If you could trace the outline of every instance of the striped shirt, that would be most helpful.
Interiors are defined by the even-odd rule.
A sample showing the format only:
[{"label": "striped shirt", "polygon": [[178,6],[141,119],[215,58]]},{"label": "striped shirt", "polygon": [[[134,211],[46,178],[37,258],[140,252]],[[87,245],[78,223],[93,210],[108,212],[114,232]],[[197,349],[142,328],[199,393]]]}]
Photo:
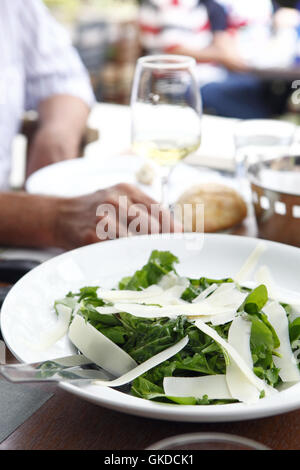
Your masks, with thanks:
[{"label": "striped shirt", "polygon": [[[223,6],[227,13],[228,19],[228,30],[236,39],[237,48],[242,58],[250,65],[255,66],[259,65],[262,66],[267,65],[269,50],[268,46],[272,33],[273,14],[276,8],[276,3],[272,0],[218,0]],[[280,48],[277,53],[280,54]]]},{"label": "striped shirt", "polygon": [[66,94],[79,97],[91,107],[94,101],[94,97],[88,76],[77,53],[72,47],[70,39],[64,30],[52,17],[47,9],[40,0],[0,0],[0,59],[1,63],[0,82],[0,190],[7,189],[10,170],[11,150],[13,138],[18,132],[23,113],[28,110],[37,110],[39,103],[49,97],[58,94]]},{"label": "striped shirt", "polygon": [[[218,31],[225,31],[227,28],[227,15],[224,7],[214,0],[143,0],[140,8],[139,17],[140,34],[142,46],[147,54],[164,53],[172,53],[175,47],[182,47],[196,52],[207,47],[212,43],[214,34]],[[212,81],[221,81],[225,79],[227,73],[224,68],[211,63],[205,64],[202,63],[197,65],[197,74],[199,85],[200,86]]]},{"label": "striped shirt", "polygon": [[227,20],[225,10],[214,0],[147,0],[142,2],[139,17],[139,21],[142,45],[146,51],[152,53],[171,52],[175,47],[180,46],[196,50],[207,47],[212,42],[213,32],[226,30],[227,26]]}]

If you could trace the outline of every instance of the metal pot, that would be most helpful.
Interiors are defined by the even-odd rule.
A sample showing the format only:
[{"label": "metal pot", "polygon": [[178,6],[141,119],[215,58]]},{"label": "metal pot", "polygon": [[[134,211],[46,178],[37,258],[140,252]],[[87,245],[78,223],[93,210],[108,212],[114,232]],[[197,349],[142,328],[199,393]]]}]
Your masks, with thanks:
[{"label": "metal pot", "polygon": [[248,166],[248,176],[250,181],[253,201],[258,228],[258,233],[260,238],[276,241],[300,247],[300,156],[288,156],[257,162]]}]

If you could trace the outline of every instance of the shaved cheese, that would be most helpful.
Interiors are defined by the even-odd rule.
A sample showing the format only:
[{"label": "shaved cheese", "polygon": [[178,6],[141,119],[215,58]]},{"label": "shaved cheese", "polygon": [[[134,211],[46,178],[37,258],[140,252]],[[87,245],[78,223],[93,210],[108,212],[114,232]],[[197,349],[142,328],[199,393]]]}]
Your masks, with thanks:
[{"label": "shaved cheese", "polygon": [[198,296],[191,302],[196,303],[203,300],[207,297],[213,292],[217,289],[218,285],[214,283],[215,284],[212,284],[198,295]]},{"label": "shaved cheese", "polygon": [[113,306],[105,306],[101,307],[96,307],[96,310],[101,314],[106,315],[106,314],[108,315],[120,313],[120,310]]},{"label": "shaved cheese", "polygon": [[180,299],[182,295],[185,290],[186,290],[186,286],[184,285],[176,285],[164,291],[160,294],[159,295],[155,295],[149,299],[140,299],[134,302],[137,303],[150,304],[154,305],[156,304],[161,306],[174,305],[178,305],[184,303],[184,301]]},{"label": "shaved cheese", "polygon": [[266,266],[261,266],[256,272],[254,278],[258,285],[264,284],[266,286],[268,293],[269,298],[271,298],[275,300],[277,299],[276,288],[274,281],[272,278],[269,268]]},{"label": "shaved cheese", "polygon": [[255,279],[258,284],[263,284],[267,287],[268,293],[270,298],[279,302],[290,304],[295,311],[300,313],[300,296],[295,293],[287,292],[283,289],[277,285],[273,278],[269,268],[266,266],[261,266],[255,274]]},{"label": "shaved cheese", "polygon": [[116,376],[121,375],[136,367],[136,363],[127,353],[105,336],[79,315],[76,315],[71,324],[69,330],[69,338],[71,341],[86,357],[99,366]]},{"label": "shaved cheese", "polygon": [[[212,308],[211,304],[203,302],[195,304],[185,302],[179,305],[172,305],[160,307],[150,305],[146,305],[123,303],[117,303],[113,306],[120,312],[126,312],[138,317],[153,318],[169,317],[172,318],[182,315],[191,316],[196,316],[216,314],[222,314],[232,312],[232,308],[216,307]],[[99,313],[103,312],[103,307],[96,307]]]},{"label": "shaved cheese", "polygon": [[244,301],[247,296],[247,293],[244,293],[239,290],[234,283],[225,283],[220,285],[208,299],[207,297],[207,302],[214,306],[220,306],[224,307],[229,306],[235,307],[237,309]]},{"label": "shaved cheese", "polygon": [[207,325],[199,319],[195,321],[195,326],[199,328],[203,332],[209,336],[213,339],[226,351],[230,358],[230,360],[234,362],[248,381],[252,384],[260,391],[264,390],[267,397],[271,394],[276,393],[276,390],[269,386],[263,381],[257,377],[254,373],[249,367],[245,361],[237,351],[224,339],[212,328]]},{"label": "shaved cheese", "polygon": [[[239,366],[235,361],[230,361],[226,368],[226,378],[229,390],[233,396],[242,402],[249,403],[254,403],[259,399],[260,391],[256,384],[251,383]],[[239,316],[231,324],[228,334],[228,344],[235,349],[243,360],[248,369],[252,371],[253,364],[250,347],[250,340],[252,323]]]},{"label": "shaved cheese", "polygon": [[167,298],[168,297],[176,299],[180,299],[180,298],[186,289],[188,285],[186,284],[178,284],[166,290],[162,296],[163,298]]},{"label": "shaved cheese", "polygon": [[185,287],[186,288],[187,288],[189,284],[189,280],[188,279],[184,277],[180,277],[171,273],[169,273],[162,277],[158,284],[164,290],[166,290],[176,285],[176,286],[180,285]]},{"label": "shaved cheese", "polygon": [[135,304],[156,304],[164,306],[165,305],[175,305],[184,302],[180,299],[187,286],[186,282],[182,282],[165,290],[158,286],[152,286],[142,291],[105,291],[100,289],[98,292],[99,297],[105,300],[113,303],[116,302]]},{"label": "shaved cheese", "polygon": [[223,314],[213,315],[210,317],[210,321],[212,325],[216,326],[218,325],[222,325],[230,322],[234,320],[237,314],[236,309],[234,309],[230,312],[229,310],[228,312]]},{"label": "shaved cheese", "polygon": [[72,310],[71,308],[65,305],[61,304],[56,304],[56,310],[58,314],[58,320],[56,326],[52,329],[44,333],[41,337],[39,343],[28,343],[28,347],[33,350],[41,352],[46,350],[53,346],[53,345],[67,334],[71,318]]},{"label": "shaved cheese", "polygon": [[264,307],[263,311],[267,316],[269,321],[275,330],[280,342],[280,346],[275,351],[280,354],[281,357],[273,356],[274,363],[280,370],[279,375],[283,382],[300,382],[300,374],[296,360],[292,352],[289,336],[289,329],[288,320],[285,309],[277,302],[273,301]]},{"label": "shaved cheese", "polygon": [[165,377],[163,383],[164,391],[166,395],[173,397],[190,397],[201,398],[205,395],[207,395],[209,399],[232,399],[232,395],[229,391],[226,381],[225,375],[208,375],[210,376],[194,377]]},{"label": "shaved cheese", "polygon": [[98,297],[104,300],[109,302],[122,301],[131,301],[131,302],[148,299],[151,299],[153,296],[158,295],[163,293],[163,289],[157,285],[153,285],[141,291],[123,290],[110,290],[98,289],[97,293]]},{"label": "shaved cheese", "polygon": [[239,283],[250,278],[251,273],[255,267],[259,259],[266,249],[266,244],[262,242],[259,242],[253,252],[250,255],[238,273],[236,274],[235,279],[236,282]]},{"label": "shaved cheese", "polygon": [[142,363],[127,373],[120,377],[114,380],[110,381],[101,381],[97,380],[94,382],[96,386],[97,385],[113,387],[118,387],[126,384],[132,381],[141,375],[145,373],[154,367],[169,359],[182,350],[187,344],[189,340],[188,336],[184,337],[184,338],[174,345],[157,354],[146,361]]},{"label": "shaved cheese", "polygon": [[126,312],[138,317],[155,318],[168,317],[173,318],[181,315],[185,315],[189,317],[198,317],[209,316],[209,321],[216,325],[226,323],[233,320],[238,309],[245,299],[247,294],[241,292],[234,283],[229,283],[214,287],[210,286],[206,293],[213,292],[209,297],[203,298],[198,297],[198,302],[189,303],[184,301],[180,298],[183,292],[183,286],[174,286],[166,290],[160,295],[151,297],[151,299],[141,299],[137,302],[116,302],[113,307],[108,306],[98,307],[95,309],[102,314],[112,314]]}]

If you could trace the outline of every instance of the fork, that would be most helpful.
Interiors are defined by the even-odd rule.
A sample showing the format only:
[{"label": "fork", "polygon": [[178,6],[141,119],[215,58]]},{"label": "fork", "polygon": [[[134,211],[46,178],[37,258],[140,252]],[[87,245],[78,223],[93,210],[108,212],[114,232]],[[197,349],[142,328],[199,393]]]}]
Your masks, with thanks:
[{"label": "fork", "polygon": [[110,380],[111,376],[102,370],[101,370],[92,362],[84,356],[80,354],[73,355],[41,362],[28,364],[4,364],[0,365],[0,374],[6,379],[11,382],[18,383],[41,382],[63,382],[88,381],[100,379]]}]

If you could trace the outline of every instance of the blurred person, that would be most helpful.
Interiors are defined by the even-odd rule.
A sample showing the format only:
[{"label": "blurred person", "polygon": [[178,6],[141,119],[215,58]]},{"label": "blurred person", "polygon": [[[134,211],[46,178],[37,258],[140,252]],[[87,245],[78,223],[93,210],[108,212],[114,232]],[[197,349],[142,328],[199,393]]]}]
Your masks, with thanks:
[{"label": "blurred person", "polygon": [[[63,29],[56,23],[40,0],[0,0],[0,51],[1,63],[0,88],[0,244],[5,245],[38,247],[53,246],[68,249],[99,241],[96,232],[96,226],[99,219],[96,215],[97,207],[101,204],[112,204],[119,211],[119,201],[121,196],[127,196],[128,207],[140,203],[145,207],[142,217],[150,223],[150,205],[155,202],[133,186],[120,185],[82,197],[74,198],[61,198],[31,195],[22,192],[16,193],[8,192],[12,141],[18,131],[24,110],[37,110],[39,115],[39,127],[29,152],[28,170],[29,174],[44,166],[62,160],[76,157],[90,110],[95,100],[86,71]],[[129,221],[121,221],[117,227],[117,237],[128,225]],[[163,229],[159,217],[154,225],[158,232]]]},{"label": "blurred person", "polygon": [[213,114],[229,117],[242,118],[266,118],[275,113],[273,104],[270,100],[265,82],[251,73],[246,57],[241,53],[237,33],[249,23],[254,24],[261,24],[263,28],[270,28],[274,6],[270,0],[144,0],[141,5],[139,19],[142,45],[146,53],[171,53],[193,56],[198,64],[198,80],[203,100],[204,109]]},{"label": "blurred person", "polygon": [[[174,222],[170,212],[161,208],[159,212],[152,211],[152,205],[157,203],[134,186],[126,184],[120,184],[85,196],[68,198],[33,195],[25,193],[0,192],[0,245],[20,247],[33,247],[37,248],[50,247],[57,247],[67,250],[117,237],[137,234],[158,233],[165,231],[181,231],[181,226]],[[103,223],[107,226],[107,235],[100,239],[97,233],[98,224]],[[135,223],[135,219],[139,221],[138,233],[130,233],[131,223]],[[116,236],[111,237],[109,231],[109,227],[113,227]],[[107,205],[116,210],[115,214],[108,210]],[[103,217],[99,212],[99,208],[103,209]],[[124,196],[126,200],[126,206],[124,202]]]},{"label": "blurred person", "polygon": [[1,139],[0,156],[0,187],[7,186],[11,160],[11,146],[13,138],[18,131],[24,111],[35,110],[39,115],[39,127],[29,151],[27,166],[27,176],[42,167],[55,162],[76,157],[85,129],[89,113],[94,101],[94,97],[87,73],[66,32],[53,18],[41,0],[0,0],[0,50],[1,64],[0,87],[0,135]]},{"label": "blurred person", "polygon": [[[264,69],[279,68],[283,69],[292,65],[295,57],[297,37],[295,26],[297,21],[296,14],[290,9],[282,8],[280,4],[275,0],[218,0],[226,12],[227,16],[227,29],[235,43],[236,50],[250,72],[254,72],[241,74],[229,72],[225,84],[212,83],[208,85],[205,90],[207,101],[214,103],[218,102],[217,108],[219,114],[231,117],[248,118],[269,118],[283,114],[287,107],[287,102],[290,95],[291,84],[287,82],[261,78],[260,74],[256,75],[255,69],[262,71]],[[226,113],[230,106],[230,114]]]},{"label": "blurred person", "polygon": [[142,0],[139,12],[140,41],[144,52],[149,54],[164,53],[180,54],[193,56],[199,64],[212,64],[208,67],[206,66],[199,68],[198,76],[201,83],[205,83],[213,76],[219,74],[220,70],[214,65],[219,64],[229,69],[244,70],[245,65],[236,52],[235,45],[227,31],[227,14],[223,6],[214,0]]}]

